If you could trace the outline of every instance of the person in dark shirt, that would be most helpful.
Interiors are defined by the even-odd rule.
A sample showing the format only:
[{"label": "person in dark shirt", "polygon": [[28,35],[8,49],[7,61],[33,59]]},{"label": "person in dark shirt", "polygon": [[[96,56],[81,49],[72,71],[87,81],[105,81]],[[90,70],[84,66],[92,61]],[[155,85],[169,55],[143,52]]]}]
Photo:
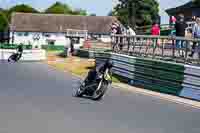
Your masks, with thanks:
[{"label": "person in dark shirt", "polygon": [[[185,37],[185,31],[187,27],[187,25],[184,19],[184,16],[183,15],[179,15],[178,17],[178,21],[177,19],[175,26],[176,32],[176,36],[179,37]],[[176,43],[176,48],[181,49],[182,48],[184,48],[184,43],[186,42],[179,40],[177,40]],[[182,50],[181,51],[182,51],[182,55],[181,56],[183,56],[183,54],[184,54]],[[179,56],[180,54],[180,50],[179,51]]]},{"label": "person in dark shirt", "polygon": [[180,19],[176,22],[175,26],[176,32],[176,36],[183,37],[185,37],[185,30],[187,27],[187,25],[185,21],[184,20],[184,16],[180,15],[179,18]]},{"label": "person in dark shirt", "polygon": [[[117,37],[117,41],[119,45],[120,49],[121,52],[123,48],[123,38],[121,37],[119,37],[119,41]],[[122,30],[120,24],[118,24],[117,29],[116,35],[117,34],[118,35],[122,35]]]},{"label": "person in dark shirt", "polygon": [[23,50],[23,44],[21,43],[18,47],[17,50],[18,58],[19,60],[22,56]]}]

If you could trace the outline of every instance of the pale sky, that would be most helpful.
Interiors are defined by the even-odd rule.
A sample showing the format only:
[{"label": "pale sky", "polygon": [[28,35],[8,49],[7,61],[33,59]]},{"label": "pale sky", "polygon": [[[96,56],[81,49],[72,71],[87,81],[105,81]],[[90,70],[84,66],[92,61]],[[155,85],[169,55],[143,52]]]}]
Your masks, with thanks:
[{"label": "pale sky", "polygon": [[[114,5],[116,4],[117,0],[57,0],[68,4],[69,5],[73,8],[80,8],[85,9],[87,10],[89,14],[94,13],[98,15],[99,16],[103,16],[107,15],[109,11],[111,11]],[[32,6],[35,8],[42,10],[43,10],[52,4],[55,3],[56,0],[0,0],[0,7],[7,8],[17,4],[22,4],[22,3],[31,5]],[[164,12],[165,9],[175,7],[183,4],[189,1],[190,0],[158,0],[160,4],[160,13],[162,18],[162,23],[168,23],[168,15]]]}]

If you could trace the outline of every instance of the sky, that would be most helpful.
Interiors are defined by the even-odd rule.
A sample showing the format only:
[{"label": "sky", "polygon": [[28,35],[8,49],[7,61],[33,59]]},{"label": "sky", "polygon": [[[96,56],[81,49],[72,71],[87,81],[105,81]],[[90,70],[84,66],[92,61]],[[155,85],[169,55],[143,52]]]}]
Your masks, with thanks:
[{"label": "sky", "polygon": [[[87,10],[89,14],[94,13],[99,16],[104,16],[108,14],[112,9],[115,4],[116,6],[117,0],[57,0],[57,1],[63,2],[68,4],[69,5],[73,8],[81,8]],[[40,10],[43,10],[52,4],[55,3],[56,0],[5,0],[0,0],[0,7],[7,8],[17,4],[22,4],[22,3],[31,5],[32,6]],[[178,6],[183,4],[189,1],[190,0],[157,0],[160,4],[160,8],[161,22],[164,23],[168,23],[168,16],[165,12],[165,8],[166,9]]]}]

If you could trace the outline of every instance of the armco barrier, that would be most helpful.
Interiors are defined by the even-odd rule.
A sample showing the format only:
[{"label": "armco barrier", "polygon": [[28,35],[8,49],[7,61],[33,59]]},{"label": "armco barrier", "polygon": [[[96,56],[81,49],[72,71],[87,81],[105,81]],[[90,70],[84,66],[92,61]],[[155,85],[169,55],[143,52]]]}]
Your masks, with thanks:
[{"label": "armco barrier", "polygon": [[188,98],[195,99],[200,101],[200,67],[193,66],[187,65],[185,65],[184,77],[183,88],[180,94],[180,96]]},{"label": "armco barrier", "polygon": [[77,56],[81,57],[90,58],[94,58],[95,55],[93,54],[102,53],[100,52],[110,51],[106,49],[90,49],[92,50],[84,49],[78,49],[77,52]]},{"label": "armco barrier", "polygon": [[114,63],[113,72],[114,73],[122,77],[127,79],[132,82],[134,86],[140,86],[146,89],[150,89],[151,90],[174,95],[183,97],[193,99],[200,101],[200,68],[192,66],[175,63],[168,62],[150,59],[134,57],[130,56],[112,53],[98,52],[99,53],[94,53],[94,55],[96,59],[97,64],[101,62],[107,60],[105,59],[110,58],[112,59]]},{"label": "armco barrier", "polygon": [[85,50],[83,49],[79,49],[77,52],[77,56],[81,57],[90,58],[94,57],[94,54],[93,56],[94,52],[92,51]]},{"label": "armco barrier", "polygon": [[[24,50],[22,56],[23,57],[19,60],[30,61],[36,61],[45,60],[46,58],[46,51],[44,50]],[[7,60],[11,54],[15,53],[16,51],[17,50],[5,49],[0,49],[0,60]]]}]

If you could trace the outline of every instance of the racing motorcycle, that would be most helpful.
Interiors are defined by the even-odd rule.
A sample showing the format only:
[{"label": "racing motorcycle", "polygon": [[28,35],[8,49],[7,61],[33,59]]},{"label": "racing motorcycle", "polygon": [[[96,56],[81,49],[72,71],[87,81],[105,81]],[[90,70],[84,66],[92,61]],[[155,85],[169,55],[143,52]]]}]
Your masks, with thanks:
[{"label": "racing motorcycle", "polygon": [[85,96],[91,98],[93,100],[99,100],[103,97],[109,86],[110,84],[111,86],[112,81],[112,77],[111,68],[106,68],[104,72],[99,74],[97,74],[97,78],[91,83],[87,84],[86,80],[79,84],[81,85],[79,87],[75,94],[76,97],[80,97]]},{"label": "racing motorcycle", "polygon": [[20,60],[21,56],[21,54],[17,53],[13,53],[10,57],[9,55],[8,62],[18,62]]}]

